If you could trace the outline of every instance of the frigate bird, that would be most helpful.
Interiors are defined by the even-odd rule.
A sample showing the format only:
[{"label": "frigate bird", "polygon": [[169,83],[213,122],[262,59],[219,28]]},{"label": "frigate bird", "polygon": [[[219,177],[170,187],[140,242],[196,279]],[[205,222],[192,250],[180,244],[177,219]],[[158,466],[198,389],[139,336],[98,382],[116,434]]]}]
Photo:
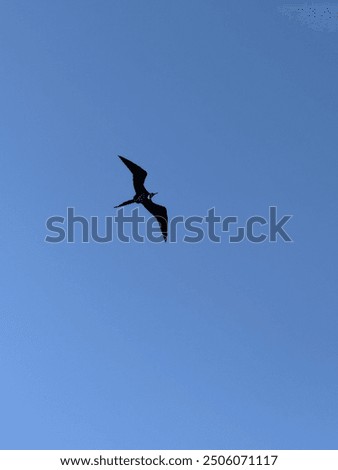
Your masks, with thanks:
[{"label": "frigate bird", "polygon": [[147,176],[147,172],[136,164],[122,156],[119,157],[125,165],[126,165],[133,175],[133,183],[135,191],[135,194],[133,198],[113,207],[117,208],[134,203],[142,204],[157,220],[159,223],[162,234],[165,242],[167,240],[168,230],[168,219],[167,210],[164,206],[154,203],[151,199],[158,193],[148,192],[144,185],[144,182]]}]

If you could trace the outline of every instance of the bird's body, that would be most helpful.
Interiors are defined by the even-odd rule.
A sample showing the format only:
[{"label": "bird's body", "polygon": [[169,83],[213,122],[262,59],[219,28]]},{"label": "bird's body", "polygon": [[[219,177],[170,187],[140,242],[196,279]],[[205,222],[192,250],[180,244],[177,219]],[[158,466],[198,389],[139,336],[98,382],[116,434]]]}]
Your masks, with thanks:
[{"label": "bird's body", "polygon": [[168,218],[167,211],[165,207],[157,204],[152,201],[152,197],[158,193],[152,193],[148,192],[144,185],[144,182],[147,176],[147,172],[143,169],[134,163],[124,157],[120,156],[119,157],[132,173],[133,175],[133,182],[135,193],[133,199],[128,200],[115,207],[116,208],[134,203],[141,204],[156,218],[160,225],[161,230],[163,237],[165,241],[167,240],[168,228]]}]

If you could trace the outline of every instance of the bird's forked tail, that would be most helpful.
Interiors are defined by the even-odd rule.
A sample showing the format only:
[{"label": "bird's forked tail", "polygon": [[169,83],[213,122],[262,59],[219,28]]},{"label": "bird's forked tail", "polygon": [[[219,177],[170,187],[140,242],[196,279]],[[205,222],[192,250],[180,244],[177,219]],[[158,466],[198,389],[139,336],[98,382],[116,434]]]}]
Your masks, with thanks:
[{"label": "bird's forked tail", "polygon": [[135,202],[133,198],[132,200],[128,200],[116,206],[114,206],[114,208],[118,208],[123,206],[131,204]]}]

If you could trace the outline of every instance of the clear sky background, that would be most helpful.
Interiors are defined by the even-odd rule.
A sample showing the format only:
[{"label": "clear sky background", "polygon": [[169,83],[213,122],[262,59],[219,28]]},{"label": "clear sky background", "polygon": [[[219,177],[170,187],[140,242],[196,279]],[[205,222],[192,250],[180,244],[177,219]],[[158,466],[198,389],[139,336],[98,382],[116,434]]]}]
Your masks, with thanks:
[{"label": "clear sky background", "polygon": [[[317,31],[277,10],[282,2],[241,0],[58,0],[2,0],[0,19],[1,64],[0,68],[2,229],[1,234],[0,398],[1,416],[0,445],[2,449],[222,449],[227,448],[336,449],[338,444],[337,195],[338,32]],[[130,174],[116,156],[120,153],[148,169],[148,190],[159,191],[157,201],[166,205],[170,215],[204,215],[211,206],[222,216],[237,215],[242,221],[254,214],[267,216],[269,204],[278,206],[279,215],[294,214],[287,227],[294,243],[224,243],[174,244],[159,243],[45,244],[45,220],[52,215],[65,216],[67,205],[83,216],[114,214],[113,206],[133,195]]]}]

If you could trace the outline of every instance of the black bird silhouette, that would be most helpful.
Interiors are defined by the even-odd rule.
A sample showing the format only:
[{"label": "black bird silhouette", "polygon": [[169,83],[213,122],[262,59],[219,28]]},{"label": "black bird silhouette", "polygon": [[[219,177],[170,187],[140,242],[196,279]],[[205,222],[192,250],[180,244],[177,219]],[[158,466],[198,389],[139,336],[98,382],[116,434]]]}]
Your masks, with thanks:
[{"label": "black bird silhouette", "polygon": [[159,193],[149,193],[144,186],[144,182],[147,176],[147,172],[139,166],[127,159],[119,155],[119,157],[122,161],[128,168],[132,172],[133,176],[133,182],[135,193],[133,198],[113,207],[117,208],[134,203],[142,204],[157,220],[159,223],[162,234],[165,242],[167,240],[168,230],[168,220],[167,209],[163,206],[155,203],[152,201],[152,197]]}]

